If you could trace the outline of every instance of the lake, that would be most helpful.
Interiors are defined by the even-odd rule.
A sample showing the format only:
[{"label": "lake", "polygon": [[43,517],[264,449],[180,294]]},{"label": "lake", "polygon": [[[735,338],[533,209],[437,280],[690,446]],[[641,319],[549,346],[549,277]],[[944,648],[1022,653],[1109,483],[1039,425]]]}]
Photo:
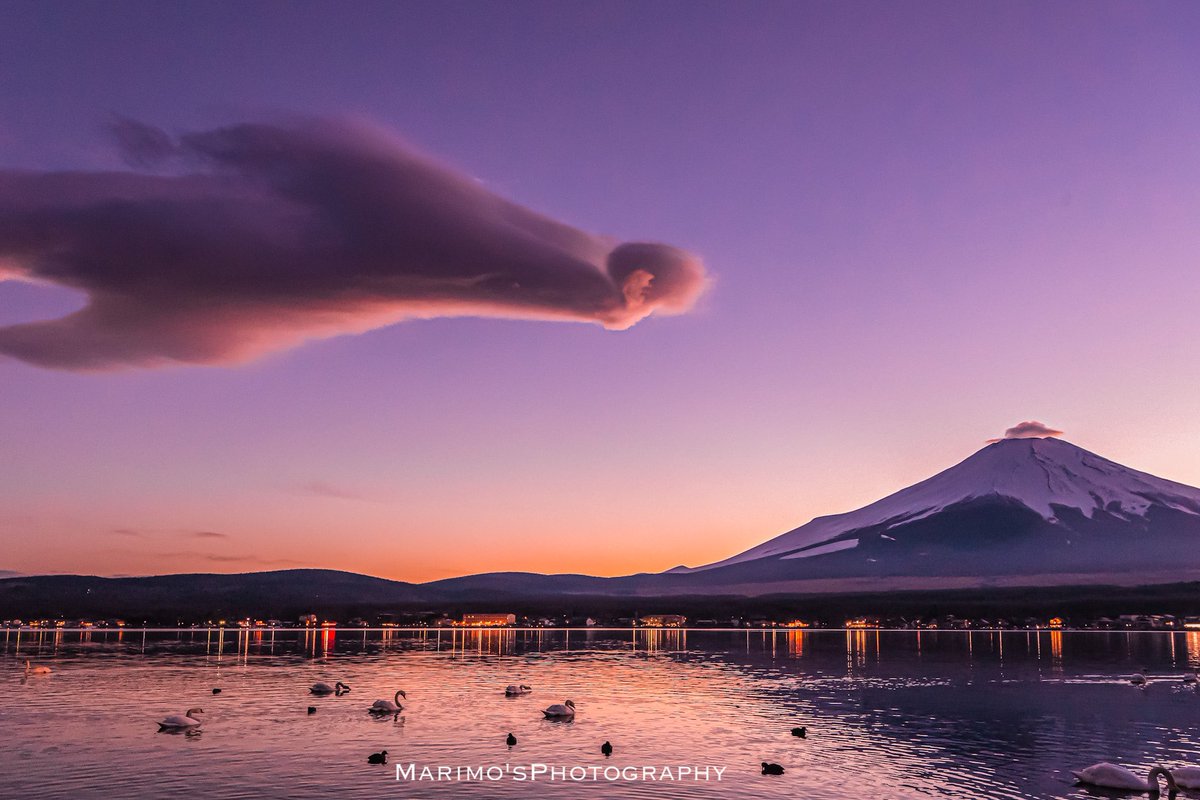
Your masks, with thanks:
[{"label": "lake", "polygon": [[[1151,765],[1200,765],[1200,692],[1180,679],[1200,667],[1200,633],[1104,632],[645,630],[228,630],[5,632],[0,677],[0,798],[114,798],[195,794],[210,798],[526,797],[695,798],[1084,798],[1095,795],[1074,785],[1069,771],[1106,759],[1145,772]],[[159,733],[157,719],[201,706],[203,726],[188,733]],[[366,708],[401,688],[409,695],[400,716],[372,717]],[[569,698],[578,706],[574,722],[545,721],[540,709]],[[353,687],[349,694],[316,697],[307,690],[315,682],[340,680]],[[50,675],[24,675],[25,658],[53,669]],[[532,694],[506,699],[509,683],[531,684]],[[1125,676],[1142,669],[1151,679],[1146,687],[1131,686]],[[762,760],[784,765],[784,775],[760,775]],[[369,765],[367,754],[387,749],[387,766]],[[790,735],[793,726],[807,726],[807,739]],[[605,740],[615,747],[609,758],[599,750]]]}]

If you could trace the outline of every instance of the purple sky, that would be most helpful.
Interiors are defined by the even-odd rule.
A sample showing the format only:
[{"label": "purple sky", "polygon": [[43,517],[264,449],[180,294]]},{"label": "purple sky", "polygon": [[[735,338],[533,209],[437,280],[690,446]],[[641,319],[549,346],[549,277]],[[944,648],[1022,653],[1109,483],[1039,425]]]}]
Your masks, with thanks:
[{"label": "purple sky", "polygon": [[[502,568],[617,574],[718,560],[818,515],[851,509],[942,469],[1021,420],[1042,419],[1082,447],[1170,479],[1200,485],[1200,224],[1200,6],[1193,3],[851,3],[49,4],[0,2],[0,170],[127,170],[105,127],[124,116],[179,134],[288,115],[365,118],[522,206],[611,241],[661,241],[701,256],[714,282],[690,314],[651,317],[622,332],[587,323],[439,317],[284,348],[237,366],[140,367],[94,374],[0,359],[0,569],[113,573],[243,570],[304,564],[414,580]],[[80,293],[10,280],[0,283],[0,326],[56,317],[80,307]]]}]

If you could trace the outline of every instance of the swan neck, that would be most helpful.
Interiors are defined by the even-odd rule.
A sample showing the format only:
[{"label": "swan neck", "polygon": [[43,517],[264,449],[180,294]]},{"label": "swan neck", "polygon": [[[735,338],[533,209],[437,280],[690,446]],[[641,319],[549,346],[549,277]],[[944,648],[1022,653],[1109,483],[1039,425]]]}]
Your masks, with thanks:
[{"label": "swan neck", "polygon": [[1161,776],[1165,777],[1169,791],[1173,792],[1177,791],[1178,787],[1173,775],[1170,771],[1162,767],[1155,766],[1149,771],[1147,781],[1152,792],[1158,792],[1158,777]]}]

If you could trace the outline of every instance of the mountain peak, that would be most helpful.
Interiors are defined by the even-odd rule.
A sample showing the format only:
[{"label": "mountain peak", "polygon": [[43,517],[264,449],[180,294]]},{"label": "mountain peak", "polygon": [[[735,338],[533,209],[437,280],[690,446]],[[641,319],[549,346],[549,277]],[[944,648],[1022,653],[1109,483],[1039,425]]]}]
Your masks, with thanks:
[{"label": "mountain peak", "polygon": [[818,518],[732,558],[697,569],[703,570],[763,558],[806,558],[856,547],[860,541],[855,532],[870,530],[872,536],[890,537],[887,532],[965,504],[990,501],[1028,509],[1050,524],[1057,524],[1061,513],[1093,519],[1099,512],[1120,521],[1146,517],[1154,507],[1200,517],[1200,490],[1125,467],[1062,439],[1050,437],[1003,438],[988,444],[955,466],[855,511]]}]

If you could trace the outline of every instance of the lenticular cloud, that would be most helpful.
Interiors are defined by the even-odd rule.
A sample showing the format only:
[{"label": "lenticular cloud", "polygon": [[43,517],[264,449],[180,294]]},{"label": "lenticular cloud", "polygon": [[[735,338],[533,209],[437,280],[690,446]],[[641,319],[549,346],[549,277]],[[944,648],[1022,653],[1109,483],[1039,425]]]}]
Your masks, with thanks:
[{"label": "lenticular cloud", "polygon": [[988,439],[986,443],[993,443],[1008,439],[1037,438],[1048,438],[1061,436],[1063,431],[1054,429],[1039,421],[1030,420],[1021,422],[1014,426],[1006,429],[1004,436],[1000,438]]},{"label": "lenticular cloud", "polygon": [[0,278],[37,281],[82,290],[88,298],[83,309],[62,318],[0,328],[0,353],[46,367],[78,370],[240,362],[314,338],[360,332],[412,318],[479,316],[591,322],[621,330],[652,314],[687,312],[706,284],[705,268],[693,254],[660,243],[618,243],[549,219],[489,192],[477,182],[423,157],[379,129],[343,121],[317,121],[292,124],[244,124],[174,137],[149,126],[124,121],[116,130],[131,170],[112,172],[58,172],[0,171]]}]

